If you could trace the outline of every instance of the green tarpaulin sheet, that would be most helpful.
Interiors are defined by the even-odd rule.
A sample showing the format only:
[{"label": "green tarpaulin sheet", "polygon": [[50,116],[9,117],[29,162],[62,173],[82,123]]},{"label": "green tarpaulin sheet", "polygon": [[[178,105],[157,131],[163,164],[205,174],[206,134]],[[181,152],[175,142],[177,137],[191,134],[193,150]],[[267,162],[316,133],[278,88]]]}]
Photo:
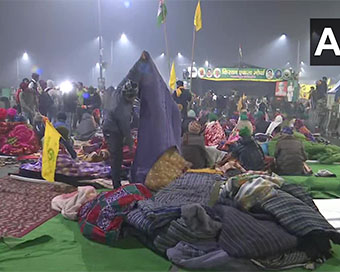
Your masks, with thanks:
[{"label": "green tarpaulin sheet", "polygon": [[[317,164],[312,163],[308,165],[313,169],[314,174],[321,169],[326,169],[336,174],[338,176],[332,178],[328,177],[324,177],[306,176],[288,176],[284,177],[287,182],[296,184],[300,185],[304,187],[309,191],[313,198],[317,199],[320,198],[340,198],[340,165],[331,165]],[[340,267],[339,270],[340,272]]]}]

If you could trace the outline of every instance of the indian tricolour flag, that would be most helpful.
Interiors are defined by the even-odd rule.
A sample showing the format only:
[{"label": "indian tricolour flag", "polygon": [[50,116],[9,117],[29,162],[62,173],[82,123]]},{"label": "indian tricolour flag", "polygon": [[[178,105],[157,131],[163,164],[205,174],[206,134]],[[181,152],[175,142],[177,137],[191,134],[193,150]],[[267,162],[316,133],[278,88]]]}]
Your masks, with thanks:
[{"label": "indian tricolour flag", "polygon": [[167,9],[165,3],[165,1],[164,0],[160,0],[159,2],[159,6],[157,16],[158,23],[159,25],[164,23],[166,18],[167,13]]}]

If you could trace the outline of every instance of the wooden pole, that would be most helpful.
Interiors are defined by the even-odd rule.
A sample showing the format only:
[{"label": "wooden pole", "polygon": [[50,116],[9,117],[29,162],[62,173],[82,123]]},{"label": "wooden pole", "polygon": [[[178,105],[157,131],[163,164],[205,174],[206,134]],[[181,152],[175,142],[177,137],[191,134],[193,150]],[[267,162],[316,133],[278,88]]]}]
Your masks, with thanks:
[{"label": "wooden pole", "polygon": [[171,70],[170,58],[169,51],[168,40],[167,33],[166,20],[164,23],[164,33],[165,37],[166,53],[168,65],[169,74],[170,76]]},{"label": "wooden pole", "polygon": [[190,92],[192,92],[192,76],[193,70],[194,56],[195,46],[196,34],[195,25],[193,29],[193,34],[192,49],[191,67],[190,74]]}]

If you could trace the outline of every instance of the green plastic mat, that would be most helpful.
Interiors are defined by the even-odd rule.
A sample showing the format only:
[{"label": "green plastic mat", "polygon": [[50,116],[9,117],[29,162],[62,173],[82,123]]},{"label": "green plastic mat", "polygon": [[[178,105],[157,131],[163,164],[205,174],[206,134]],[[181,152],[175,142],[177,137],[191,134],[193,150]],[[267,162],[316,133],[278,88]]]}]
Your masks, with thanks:
[{"label": "green plastic mat", "polygon": [[[317,199],[320,198],[324,199],[331,198],[340,198],[340,165],[330,165],[318,164],[310,163],[309,165],[312,169],[314,173],[321,169],[326,169],[336,174],[338,176],[332,178],[328,177],[324,177],[306,176],[286,176],[284,177],[287,182],[296,184],[300,185],[304,187],[309,191],[313,198]],[[339,270],[340,272],[340,267]]]}]

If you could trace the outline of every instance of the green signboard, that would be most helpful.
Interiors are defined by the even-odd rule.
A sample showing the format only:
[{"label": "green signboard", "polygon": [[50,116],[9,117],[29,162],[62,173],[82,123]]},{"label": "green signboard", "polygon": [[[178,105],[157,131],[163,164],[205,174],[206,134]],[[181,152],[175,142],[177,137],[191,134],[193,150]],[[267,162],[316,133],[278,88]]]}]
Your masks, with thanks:
[{"label": "green signboard", "polygon": [[193,66],[193,78],[200,78],[205,80],[224,81],[238,80],[253,81],[258,81],[273,82],[285,80],[285,76],[282,69],[277,69],[255,68],[210,68],[202,67],[198,68]]}]

